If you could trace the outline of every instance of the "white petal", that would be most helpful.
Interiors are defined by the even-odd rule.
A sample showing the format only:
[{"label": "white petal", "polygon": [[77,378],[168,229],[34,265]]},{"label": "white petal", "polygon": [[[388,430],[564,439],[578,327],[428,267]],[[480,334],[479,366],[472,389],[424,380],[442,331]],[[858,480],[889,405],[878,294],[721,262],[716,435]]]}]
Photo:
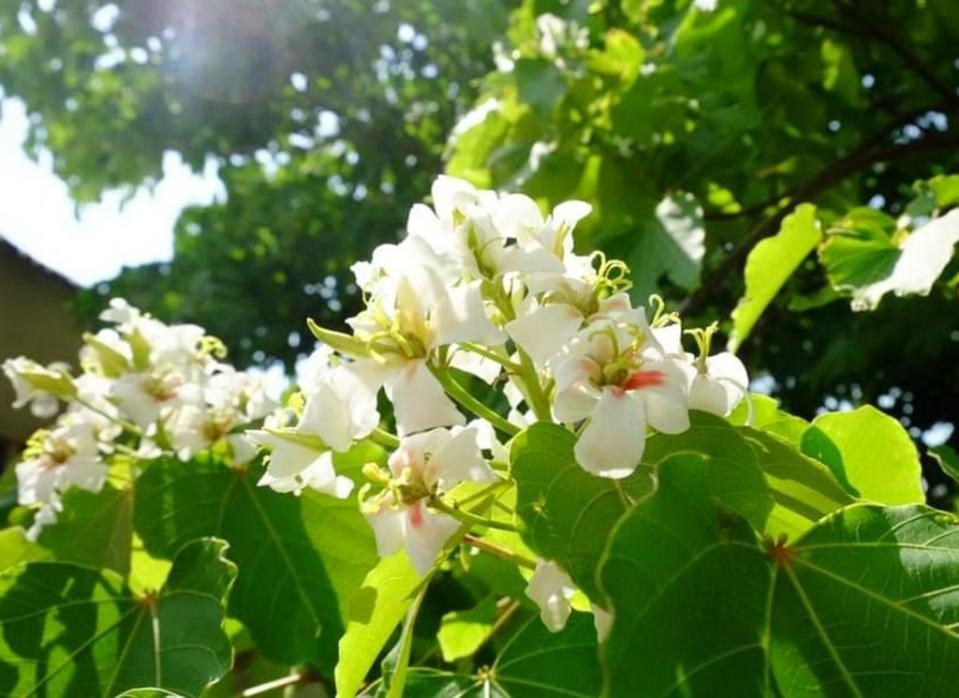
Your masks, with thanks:
[{"label": "white petal", "polygon": [[439,218],[445,222],[452,222],[453,212],[456,208],[461,210],[476,198],[476,189],[466,181],[446,175],[440,175],[434,182],[431,189],[434,208]]},{"label": "white petal", "polygon": [[720,416],[727,416],[729,402],[726,390],[722,384],[707,374],[697,371],[690,382],[688,404],[689,409],[696,409]]},{"label": "white petal", "polygon": [[457,349],[453,354],[450,360],[450,365],[455,368],[459,369],[476,376],[488,384],[492,384],[502,371],[502,366],[498,362],[467,350],[463,349]]},{"label": "white petal", "polygon": [[555,563],[541,559],[537,561],[535,570],[529,581],[524,593],[540,607],[542,621],[549,631],[556,633],[563,629],[571,612],[570,598],[575,594],[575,587],[567,574]]},{"label": "white petal", "polygon": [[404,362],[386,383],[387,393],[393,403],[398,432],[400,436],[440,426],[461,425],[465,423],[465,419],[445,393],[439,382],[430,372],[423,360],[419,359]]},{"label": "white petal", "polygon": [[[715,412],[721,416],[727,416],[747,394],[749,378],[743,363],[735,355],[728,352],[723,352],[707,358],[707,369],[710,377],[721,386],[724,396],[723,412]],[[690,406],[693,407],[694,397],[691,388],[690,395]]]},{"label": "white petal", "polygon": [[891,290],[898,296],[914,294],[924,295],[929,293],[933,285],[942,273],[952,257],[953,248],[959,239],[959,208],[954,210],[920,227],[907,237],[901,246],[901,253],[888,277],[856,290],[852,303],[854,311],[875,308],[883,296]]},{"label": "white petal", "polygon": [[437,557],[449,539],[459,528],[459,522],[444,514],[434,513],[428,510],[423,502],[418,502],[406,510],[406,547],[407,553],[414,567],[420,575],[425,575],[434,565]]},{"label": "white petal", "polygon": [[444,226],[432,209],[425,205],[417,203],[411,208],[407,222],[407,231],[409,235],[421,238],[437,252],[445,251],[450,248],[452,230]]},{"label": "white petal", "polygon": [[619,479],[629,476],[639,464],[644,451],[646,432],[643,404],[631,393],[606,386],[594,410],[589,423],[580,435],[574,450],[577,461],[588,472],[604,477]]},{"label": "white petal", "polygon": [[682,335],[682,326],[678,323],[672,323],[666,326],[655,328],[652,331],[654,336],[661,346],[664,354],[682,356],[684,352],[681,339]]},{"label": "white petal", "polygon": [[599,643],[603,643],[607,639],[612,628],[613,620],[613,615],[600,607],[590,603],[590,608],[594,617],[594,624],[597,634],[597,639]]},{"label": "white petal", "polygon": [[346,407],[328,384],[322,384],[307,399],[302,417],[296,428],[299,433],[318,435],[330,448],[340,452],[348,450],[352,443],[352,434]]},{"label": "white petal", "polygon": [[644,402],[646,419],[653,428],[666,434],[678,434],[686,431],[689,427],[687,388],[688,377],[676,360],[665,360],[663,361],[645,361],[642,368],[643,371],[660,371],[664,376],[662,385],[646,387],[634,391]]},{"label": "white petal", "polygon": [[575,228],[579,221],[592,213],[592,206],[585,202],[578,200],[569,200],[559,204],[552,210],[551,221],[555,224],[560,224],[569,227],[570,229]]},{"label": "white petal", "polygon": [[379,555],[383,557],[393,554],[403,548],[406,535],[405,529],[406,523],[406,510],[395,509],[385,506],[376,512],[365,514],[373,530]]},{"label": "white petal", "polygon": [[530,197],[520,194],[510,194],[501,197],[495,208],[493,215],[494,226],[505,236],[518,239],[531,232],[535,235],[545,223],[543,216],[537,204]]},{"label": "white petal", "polygon": [[439,484],[441,490],[448,491],[460,483],[467,481],[483,482],[492,480],[494,475],[482,456],[478,444],[479,432],[474,428],[454,429],[452,437],[446,443],[433,453],[426,467],[424,478],[427,485]]},{"label": "white petal", "polygon": [[588,417],[592,412],[600,396],[599,391],[593,388],[591,381],[597,369],[596,363],[583,355],[573,355],[563,359],[554,372],[557,392],[553,404],[553,413],[557,420],[566,423],[572,423]]},{"label": "white petal", "polygon": [[231,434],[226,438],[231,447],[233,455],[233,466],[239,466],[244,465],[253,459],[256,455],[258,451],[257,445],[249,438],[244,434]]},{"label": "white petal", "polygon": [[467,342],[475,342],[487,345],[496,345],[502,343],[505,338],[502,332],[488,318],[480,289],[481,281],[476,281],[469,284],[463,284],[449,289],[445,296],[441,297],[431,318],[436,329],[436,345]]},{"label": "white petal", "polygon": [[542,366],[549,359],[561,351],[564,346],[578,331],[583,321],[582,315],[573,306],[562,303],[555,303],[539,307],[531,312],[508,323],[506,329],[512,339],[528,353],[538,365]]}]

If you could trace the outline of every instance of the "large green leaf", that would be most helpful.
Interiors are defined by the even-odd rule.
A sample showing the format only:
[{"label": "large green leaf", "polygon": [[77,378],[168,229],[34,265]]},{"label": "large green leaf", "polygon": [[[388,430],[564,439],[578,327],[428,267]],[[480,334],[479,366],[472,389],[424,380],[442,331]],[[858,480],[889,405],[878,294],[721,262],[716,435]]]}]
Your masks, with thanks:
[{"label": "large green leaf", "polygon": [[955,517],[920,506],[890,508],[855,504],[836,513],[812,529],[793,546],[760,544],[744,522],[717,509],[707,461],[679,455],[660,465],[658,492],[638,504],[616,529],[600,575],[615,618],[605,649],[608,694],[612,697],[641,695],[828,696],[954,696],[953,669],[959,659],[959,526]]},{"label": "large green leaf", "polygon": [[795,540],[819,520],[856,500],[837,482],[830,470],[821,463],[802,454],[795,446],[779,435],[742,427],[741,433],[757,454],[759,463],[764,473],[775,503],[762,533],[776,539],[785,534],[790,540]]},{"label": "large green leaf", "polygon": [[748,255],[745,271],[745,294],[732,313],[733,327],[730,339],[730,348],[734,351],[742,344],[763,312],[798,266],[821,240],[821,230],[816,217],[816,207],[810,204],[802,204],[791,214],[785,217],[777,234],[758,243]]},{"label": "large green leaf", "polygon": [[105,567],[124,575],[130,571],[131,555],[133,504],[133,493],[129,488],[123,489],[108,483],[100,492],[95,493],[73,487],[63,495],[63,509],[55,523],[45,526],[38,537],[38,544],[52,551],[58,561],[78,563],[98,568]]},{"label": "large green leaf", "polygon": [[350,601],[345,632],[339,642],[339,660],[335,669],[335,676],[338,698],[351,698],[356,695],[371,668],[410,606],[415,591],[422,581],[403,550],[380,560],[357,588]]},{"label": "large green leaf", "polygon": [[890,505],[925,502],[921,482],[921,465],[915,444],[903,427],[892,417],[870,406],[864,406],[852,411],[819,415],[803,435],[802,450],[830,467],[842,484],[846,485],[852,494],[867,500]]},{"label": "large green leaf", "polygon": [[245,470],[231,470],[213,458],[198,458],[188,463],[172,459],[156,461],[139,477],[136,489],[135,526],[149,554],[166,558],[186,540],[211,534],[228,541],[239,572],[229,611],[249,628],[258,646],[268,658],[289,664],[311,661],[328,668],[336,663],[337,641],[345,627],[348,601],[376,560],[375,543],[370,529],[353,500],[340,500],[307,490],[300,497],[280,493],[255,485],[263,469],[257,465]]},{"label": "large green leaf", "polygon": [[616,480],[594,476],[577,464],[574,455],[575,435],[558,425],[537,423],[514,438],[511,453],[511,471],[517,483],[516,515],[522,527],[523,538],[531,548],[543,557],[558,562],[584,592],[594,600],[602,599],[593,576],[605,544],[605,535],[637,499],[653,489],[652,469],[642,464],[628,479]]},{"label": "large green leaf", "polygon": [[5,570],[19,563],[33,561],[51,559],[52,553],[27,539],[24,529],[18,526],[13,526],[0,531],[0,571]]},{"label": "large green leaf", "polygon": [[150,686],[168,689],[182,696],[196,696],[231,667],[232,649],[223,628],[225,601],[237,568],[223,556],[228,546],[221,541],[207,539],[191,542],[178,552],[165,585],[156,593],[137,598],[115,573],[62,562],[31,562],[0,574],[0,695],[30,696],[35,695],[84,698],[95,696],[109,698],[131,688]]},{"label": "large green leaf", "polygon": [[524,539],[537,554],[560,564],[580,588],[597,604],[605,603],[596,583],[596,572],[609,533],[620,519],[639,499],[653,491],[655,465],[676,452],[692,452],[711,455],[714,465],[710,477],[738,484],[723,489],[725,506],[750,520],[758,529],[763,527],[775,503],[752,448],[727,422],[710,414],[695,412],[691,415],[692,427],[681,435],[657,434],[649,439],[642,462],[631,477],[619,480],[598,477],[586,472],[576,462],[573,452],[575,437],[567,430],[552,424],[535,424],[514,439],[512,449],[512,471],[517,483],[517,513]]},{"label": "large green leaf", "polygon": [[709,478],[714,481],[714,488],[722,502],[723,506],[745,518],[758,530],[763,530],[774,505],[774,498],[760,466],[757,452],[743,436],[725,420],[709,413],[697,411],[690,411],[691,427],[685,432],[675,435],[658,434],[649,440],[643,462],[656,464],[677,453],[688,452],[708,456],[710,460]]},{"label": "large green leaf", "polygon": [[[597,654],[596,632],[589,614],[573,613],[562,633],[549,633],[537,617],[533,619],[516,634],[504,648],[491,667],[471,676],[430,669],[415,668],[408,671],[404,696],[410,698],[593,698],[600,693],[602,681]],[[385,696],[378,682],[364,696]]]}]

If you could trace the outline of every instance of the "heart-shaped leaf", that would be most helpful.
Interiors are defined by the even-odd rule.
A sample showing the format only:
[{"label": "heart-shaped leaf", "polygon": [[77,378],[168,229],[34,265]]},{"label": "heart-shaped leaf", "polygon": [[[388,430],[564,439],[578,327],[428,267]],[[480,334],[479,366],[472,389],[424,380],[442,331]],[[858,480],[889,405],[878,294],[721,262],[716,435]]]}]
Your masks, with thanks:
[{"label": "heart-shaped leaf", "polygon": [[111,697],[133,688],[150,685],[192,698],[228,671],[232,662],[232,648],[223,628],[225,601],[236,573],[236,566],[224,557],[227,546],[223,541],[204,539],[186,544],[176,556],[166,583],[159,591],[136,597],[116,573],[59,562],[30,562],[0,573],[0,694],[61,696],[65,698]]}]

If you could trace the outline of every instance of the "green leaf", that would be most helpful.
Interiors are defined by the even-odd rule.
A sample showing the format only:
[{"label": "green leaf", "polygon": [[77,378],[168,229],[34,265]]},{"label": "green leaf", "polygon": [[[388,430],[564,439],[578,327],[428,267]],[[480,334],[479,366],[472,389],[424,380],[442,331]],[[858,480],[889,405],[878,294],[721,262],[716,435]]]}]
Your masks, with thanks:
[{"label": "green leaf", "polygon": [[[509,641],[490,668],[474,676],[461,675],[425,668],[412,668],[407,675],[405,698],[559,698],[593,698],[601,693],[602,679],[597,654],[596,632],[590,614],[573,613],[564,630],[558,633],[550,633],[537,618],[532,619]],[[382,685],[378,683],[370,687],[365,696],[383,696]]]},{"label": "green leaf", "polygon": [[765,395],[751,393],[748,401],[742,401],[728,418],[729,422],[736,425],[748,425],[756,429],[776,434],[784,438],[791,443],[799,445],[802,434],[808,427],[809,423],[801,418],[790,414],[780,409],[778,401]]},{"label": "green leaf", "polygon": [[129,571],[131,559],[133,503],[134,496],[130,489],[120,489],[108,483],[100,492],[94,493],[78,488],[70,488],[63,496],[63,509],[55,523],[44,527],[37,540],[39,545],[51,551],[56,560],[86,565],[96,568],[108,568],[125,576]]},{"label": "green leaf", "polygon": [[639,503],[614,532],[600,576],[614,613],[613,627],[604,648],[608,696],[634,696],[640,684],[645,695],[716,695],[755,696],[951,696],[954,692],[951,669],[959,659],[959,594],[959,526],[953,516],[919,506],[890,508],[859,504],[841,510],[812,529],[793,546],[761,547],[745,523],[717,509],[705,459],[687,455],[673,457],[660,466],[658,492]]},{"label": "green leaf", "polygon": [[[941,445],[927,449],[929,454],[936,460],[943,472],[955,482],[959,482],[959,454],[951,447],[947,445]],[[3,545],[0,545],[1,550]]]},{"label": "green leaf", "polygon": [[335,669],[335,678],[338,698],[351,698],[356,695],[373,664],[409,608],[421,580],[403,550],[395,554],[381,559],[357,588],[350,601],[345,632],[339,642],[339,659]]},{"label": "green leaf", "polygon": [[722,686],[725,695],[746,696],[759,695],[765,662],[761,644],[764,604],[770,578],[768,558],[756,545],[750,530],[737,519],[729,519],[715,509],[709,484],[710,463],[705,457],[690,454],[675,456],[660,466],[658,490],[627,515],[614,532],[599,577],[614,613],[614,622],[604,648],[608,696],[635,696],[635,687],[641,684],[646,695],[708,695],[711,687]]},{"label": "green leaf", "polygon": [[[836,224],[830,232],[829,240],[822,248],[820,258],[834,287],[852,294],[852,306],[854,310],[874,310],[885,294],[891,291],[899,296],[918,294],[926,295],[947,266],[959,237],[959,210],[953,210],[940,217],[931,220],[910,233],[896,230],[895,222],[882,214],[857,209]],[[943,196],[951,197],[950,185],[944,185]]]},{"label": "green leaf", "polygon": [[0,572],[22,562],[26,562],[51,559],[52,553],[27,539],[24,529],[19,526],[14,526],[0,530]]},{"label": "green leaf", "polygon": [[733,352],[745,341],[758,319],[788,279],[810,252],[814,249],[821,239],[821,229],[816,218],[816,207],[810,204],[802,204],[784,219],[777,234],[758,243],[748,255],[745,271],[745,293],[732,313],[733,329],[730,338],[730,348]]},{"label": "green leaf", "polygon": [[775,503],[762,533],[775,539],[785,534],[791,540],[795,540],[821,519],[856,500],[837,481],[828,467],[802,454],[795,445],[778,435],[747,428],[743,428],[740,432],[756,453]]},{"label": "green leaf", "polygon": [[336,663],[337,642],[344,629],[348,600],[377,559],[371,530],[353,501],[336,499],[308,490],[298,497],[256,486],[263,467],[257,464],[246,470],[232,470],[210,456],[185,462],[169,458],[152,463],[136,482],[135,526],[148,552],[157,557],[169,557],[183,542],[199,536],[212,535],[226,539],[231,545],[231,557],[239,567],[235,591],[230,600],[230,614],[243,622],[266,657],[288,665],[308,661],[329,667]]},{"label": "green leaf", "polygon": [[449,663],[461,658],[473,655],[490,633],[496,614],[496,602],[493,597],[489,597],[473,608],[463,611],[453,611],[443,615],[437,637],[444,661]]},{"label": "green leaf", "polygon": [[524,101],[528,102],[536,112],[542,116],[548,115],[559,103],[565,95],[567,90],[564,77],[551,61],[538,59],[522,59],[515,62],[514,71],[519,91]]},{"label": "green leaf", "polygon": [[633,251],[628,260],[634,286],[633,291],[634,297],[645,303],[649,294],[658,290],[660,278],[665,274],[673,283],[690,291],[698,286],[705,248],[705,231],[703,225],[703,211],[695,197],[690,193],[679,192],[662,199],[649,218],[631,240]]},{"label": "green leaf", "polygon": [[625,512],[642,496],[653,490],[652,469],[643,464],[628,478],[616,480],[594,476],[577,464],[573,452],[576,437],[567,430],[555,424],[536,423],[513,439],[511,451],[511,471],[517,483],[516,511],[524,541],[542,557],[558,562],[584,592],[595,601],[602,600],[594,576],[605,545],[606,535]]},{"label": "green leaf", "polygon": [[588,473],[577,464],[573,452],[576,437],[558,425],[537,423],[515,438],[512,447],[512,472],[517,484],[517,517],[522,525],[521,534],[528,545],[538,554],[561,565],[580,589],[595,603],[603,606],[604,600],[596,581],[596,570],[603,553],[608,535],[622,516],[638,501],[653,490],[655,465],[677,452],[692,452],[710,455],[717,467],[711,471],[712,478],[737,484],[723,490],[725,506],[750,520],[761,530],[775,504],[752,447],[723,419],[701,412],[691,412],[691,429],[679,435],[657,434],[649,439],[642,462],[630,477],[619,480],[598,477]]},{"label": "green leaf", "polygon": [[604,33],[605,50],[591,52],[588,63],[591,70],[617,77],[626,82],[634,81],[645,58],[645,51],[639,41],[631,34],[620,29],[613,28]]},{"label": "green leaf", "polygon": [[690,452],[709,457],[712,464],[709,473],[718,497],[725,508],[745,518],[758,530],[763,530],[774,507],[774,498],[759,463],[756,451],[739,432],[725,420],[714,415],[699,411],[690,411],[691,427],[685,433],[674,435],[658,434],[649,440],[643,460],[647,463],[660,463],[676,453]]},{"label": "green leaf", "polygon": [[870,406],[863,406],[853,411],[823,414],[816,418],[802,437],[802,451],[827,465],[852,494],[863,499],[890,505],[916,503],[923,503],[925,499],[921,484],[921,466],[917,449],[912,439],[897,420]]},{"label": "green leaf", "polygon": [[116,573],[59,562],[32,562],[0,574],[0,693],[7,695],[54,695],[69,698],[109,697],[143,685],[154,686],[185,696],[195,696],[230,669],[233,651],[223,629],[225,601],[237,568],[223,556],[228,546],[222,541],[206,539],[188,543],[177,555],[165,586],[153,595],[136,598]]}]

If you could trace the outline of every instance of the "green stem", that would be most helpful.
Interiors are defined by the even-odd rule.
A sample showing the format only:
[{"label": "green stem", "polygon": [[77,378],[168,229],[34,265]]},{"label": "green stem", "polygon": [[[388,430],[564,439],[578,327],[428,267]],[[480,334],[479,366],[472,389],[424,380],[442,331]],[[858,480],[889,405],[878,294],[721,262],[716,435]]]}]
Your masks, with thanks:
[{"label": "green stem", "polygon": [[83,399],[75,396],[72,400],[92,411],[121,426],[134,434],[142,436],[142,430],[135,424],[122,418],[112,415]]},{"label": "green stem", "polygon": [[400,442],[399,438],[377,426],[370,435],[370,439],[374,442],[389,449],[395,449],[399,446]]},{"label": "green stem", "polygon": [[447,370],[430,366],[431,371],[447,393],[451,397],[460,405],[471,412],[476,416],[487,420],[498,430],[511,437],[519,433],[520,429],[487,406],[473,396],[451,376]]},{"label": "green stem", "polygon": [[516,527],[509,523],[486,518],[471,513],[459,508],[458,506],[452,506],[444,502],[438,497],[432,497],[429,503],[429,506],[450,516],[464,523],[513,532],[517,531]]},{"label": "green stem", "polygon": [[535,570],[536,566],[536,562],[518,554],[504,547],[492,543],[474,535],[468,534],[463,537],[464,542],[477,548],[485,552],[527,568]]},{"label": "green stem", "polygon": [[392,677],[387,694],[387,698],[402,698],[404,691],[406,678],[411,652],[413,636],[413,628],[427,590],[428,585],[424,585],[416,597],[407,615],[400,639],[400,652],[395,670]]},{"label": "green stem", "polygon": [[473,652],[474,657],[479,650],[490,641],[493,637],[508,621],[520,607],[520,602],[513,598],[506,606],[497,618],[486,635]]},{"label": "green stem", "polygon": [[521,363],[520,376],[526,388],[526,393],[532,410],[538,421],[551,422],[551,413],[548,401],[544,393],[533,361],[523,349],[517,347]]},{"label": "green stem", "polygon": [[496,352],[480,345],[470,342],[466,342],[459,345],[464,349],[500,364],[510,372],[517,373],[521,371],[521,367],[512,361]]}]

